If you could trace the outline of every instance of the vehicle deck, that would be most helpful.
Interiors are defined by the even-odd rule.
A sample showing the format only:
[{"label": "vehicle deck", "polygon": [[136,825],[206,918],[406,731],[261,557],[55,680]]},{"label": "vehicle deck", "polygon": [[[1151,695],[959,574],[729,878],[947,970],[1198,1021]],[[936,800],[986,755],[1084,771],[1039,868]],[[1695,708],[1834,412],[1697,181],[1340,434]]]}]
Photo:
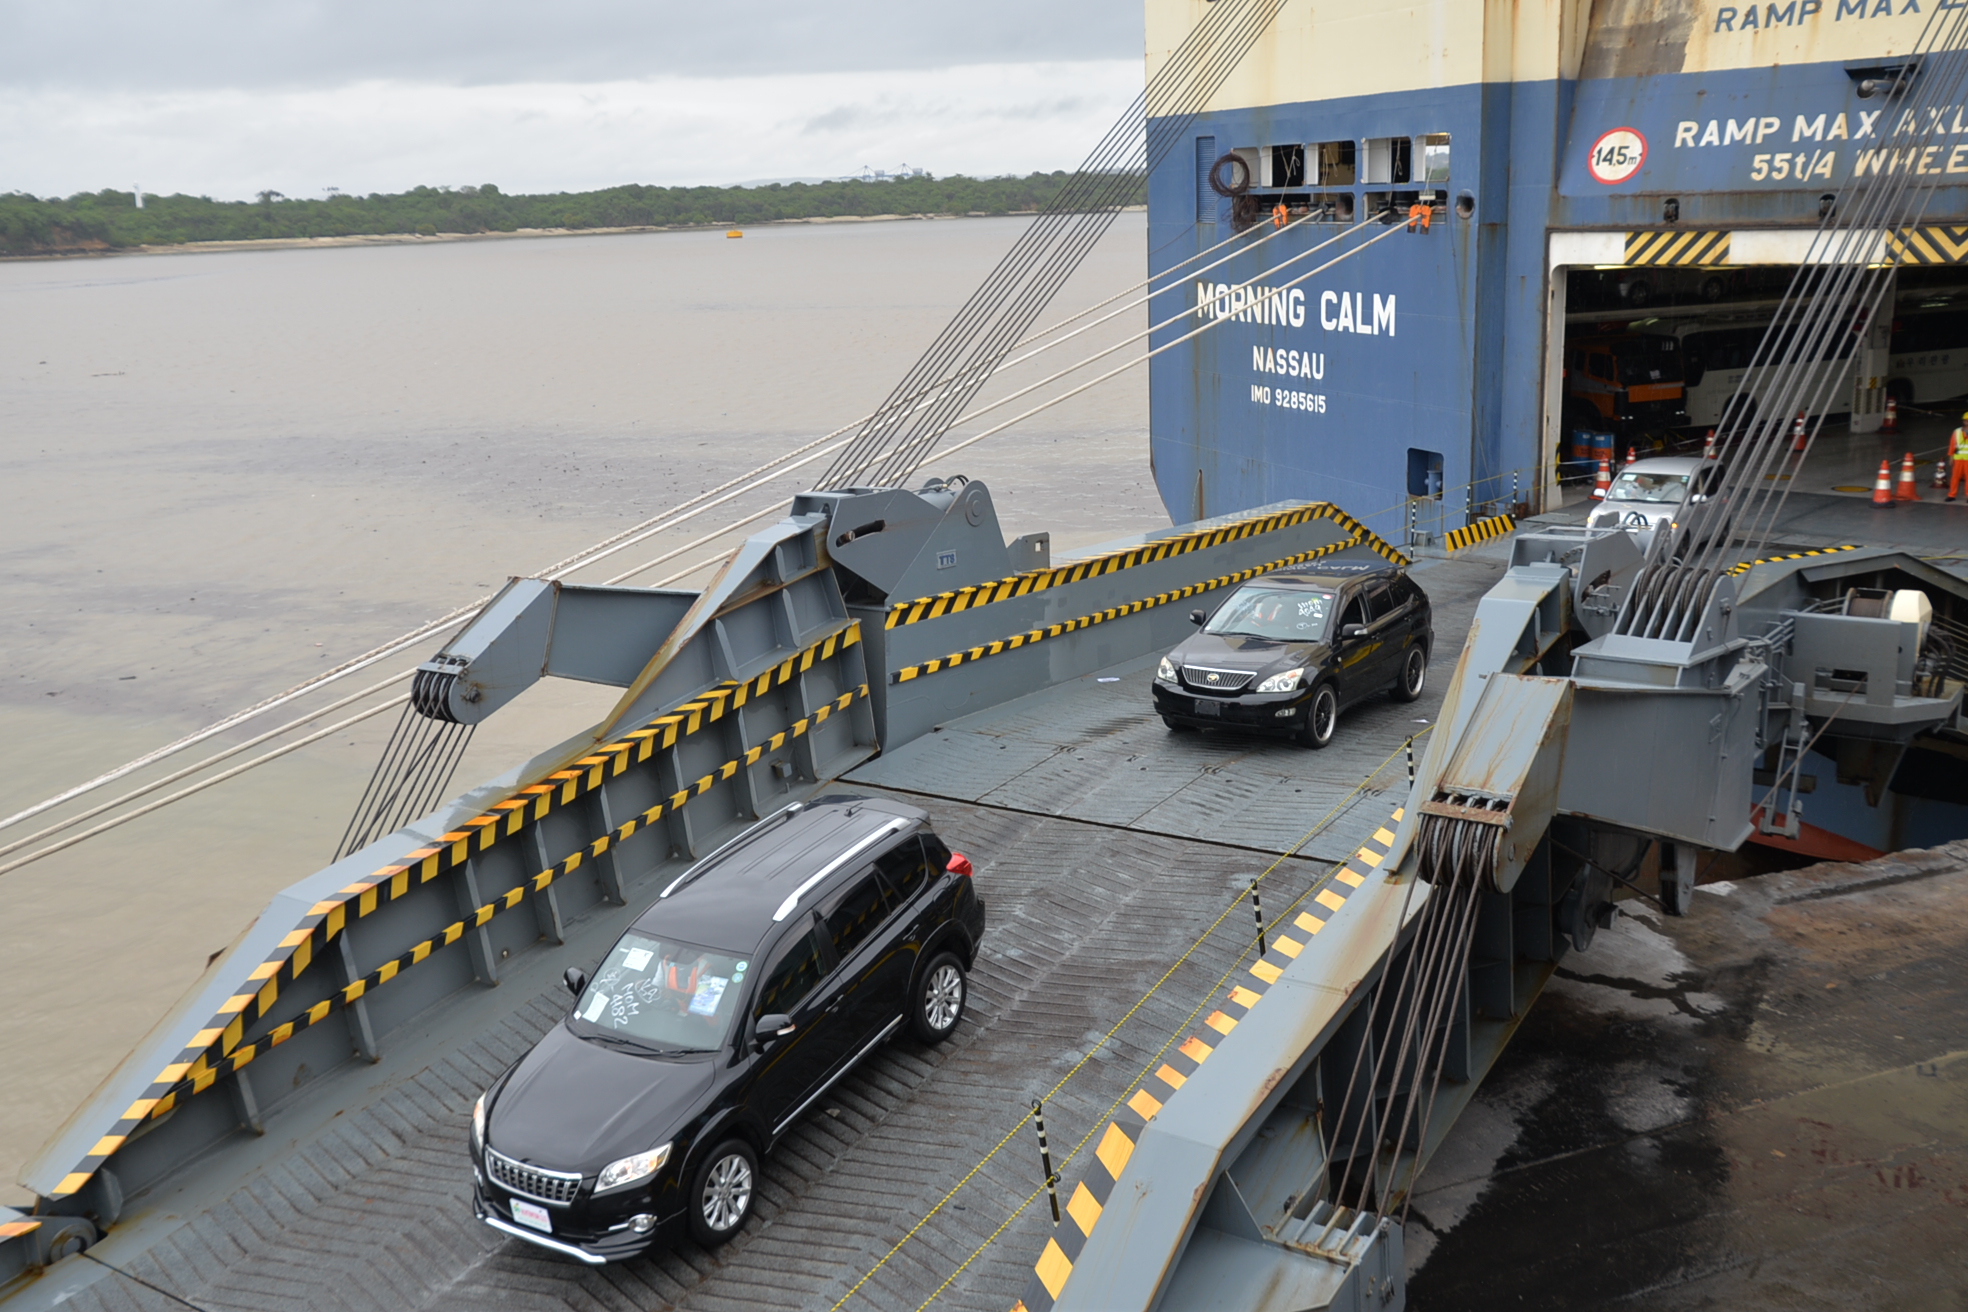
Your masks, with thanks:
[{"label": "vehicle deck", "polygon": [[[1477,601],[1499,575],[1508,544],[1499,541],[1416,569],[1436,609],[1436,676],[1418,704],[1375,698],[1346,714],[1328,750],[1226,734],[1170,734],[1150,712],[1145,659],[956,722],[852,773],[847,785],[895,792],[929,808],[948,842],[972,856],[990,917],[965,1025],[944,1049],[894,1042],[838,1086],[766,1162],[757,1215],[735,1242],[591,1270],[492,1231],[471,1218],[465,1139],[473,1097],[565,1011],[559,971],[598,959],[617,929],[593,924],[390,1045],[382,1060],[283,1116],[264,1139],[233,1142],[175,1192],[150,1200],[101,1244],[18,1295],[19,1305],[88,1308],[922,1308],[1008,1309],[1051,1225],[1029,1110],[1039,1096],[1065,1188],[1082,1174],[1088,1135],[1196,1021],[1252,947],[1249,883],[1260,875],[1267,924],[1288,915],[1405,793],[1404,741],[1430,718]],[[1883,1270],[1879,1253],[1910,1243],[1961,1264],[1965,1064],[1951,1056],[1968,1009],[1962,966],[1967,849],[1904,885],[1806,872],[1698,900],[1698,916],[1680,922],[1626,921],[1562,966],[1553,1006],[1539,1005],[1431,1171],[1409,1232],[1414,1308],[1470,1306],[1475,1289],[1553,1308],[1630,1295],[1642,1306],[1783,1305],[1757,1261],[1817,1248],[1821,1268],[1875,1240],[1868,1269],[1893,1282],[1916,1264],[1924,1285],[1844,1283],[1853,1306],[1880,1305],[1941,1278],[1942,1258]],[[1845,1127],[1839,1081],[1896,1098],[1885,1121]]]}]

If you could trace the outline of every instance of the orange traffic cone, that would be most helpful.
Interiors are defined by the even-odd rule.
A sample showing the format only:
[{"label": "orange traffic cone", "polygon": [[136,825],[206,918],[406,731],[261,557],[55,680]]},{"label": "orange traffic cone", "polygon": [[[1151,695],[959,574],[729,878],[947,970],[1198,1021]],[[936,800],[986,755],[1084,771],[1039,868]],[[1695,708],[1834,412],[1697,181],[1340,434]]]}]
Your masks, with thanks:
[{"label": "orange traffic cone", "polygon": [[1917,478],[1912,452],[1907,452],[1904,458],[1899,475],[1895,495],[1896,501],[1919,501],[1920,497],[1917,486]]},{"label": "orange traffic cone", "polygon": [[1880,431],[1884,433],[1894,433],[1898,432],[1897,407],[1897,398],[1889,394],[1886,401],[1885,414]]},{"label": "orange traffic cone", "polygon": [[1610,488],[1612,477],[1609,458],[1603,457],[1599,460],[1592,495],[1593,499],[1605,499]]},{"label": "orange traffic cone", "polygon": [[1802,452],[1806,450],[1807,443],[1806,422],[1806,416],[1803,412],[1799,412],[1794,422],[1793,429],[1793,452]]},{"label": "orange traffic cone", "polygon": [[1704,442],[1702,457],[1705,460],[1713,460],[1718,458],[1716,439],[1716,432],[1715,428],[1710,428],[1707,432]]},{"label": "orange traffic cone", "polygon": [[1630,445],[1629,447],[1626,465],[1630,466],[1636,462],[1638,458],[1637,453],[1637,447]]},{"label": "orange traffic cone", "polygon": [[1890,506],[1894,503],[1888,460],[1882,460],[1877,476],[1871,502],[1877,507]]}]

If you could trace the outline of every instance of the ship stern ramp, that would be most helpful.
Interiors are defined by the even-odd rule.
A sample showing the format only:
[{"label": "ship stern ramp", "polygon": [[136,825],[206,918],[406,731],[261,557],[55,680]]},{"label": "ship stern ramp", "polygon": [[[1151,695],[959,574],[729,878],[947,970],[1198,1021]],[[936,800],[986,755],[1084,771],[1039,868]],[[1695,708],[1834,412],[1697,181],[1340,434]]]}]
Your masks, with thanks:
[{"label": "ship stern ramp", "polygon": [[[955,482],[914,492],[877,489],[799,498],[785,519],[743,542],[702,594],[515,580],[416,674],[412,705],[426,719],[477,724],[541,677],[575,678],[623,689],[604,721],[286,888],[23,1170],[45,1224],[11,1223],[0,1243],[21,1268],[40,1267],[155,1206],[220,1148],[336,1097],[351,1073],[437,1023],[532,958],[639,911],[652,887],[755,821],[946,717],[942,703],[985,708],[1167,645],[1169,625],[1186,626],[1187,605],[1274,567],[1356,552],[1403,558],[1333,505],[1304,502],[1130,539],[1055,568],[1032,539],[1005,544],[983,484]],[[954,585],[941,594],[909,595],[935,577]],[[1037,557],[1038,567],[1004,574],[1007,563]]]},{"label": "ship stern ramp", "polygon": [[[1193,1064],[1149,1078],[1109,1128],[1057,1236],[1045,1246],[1021,1304],[1026,1312],[1227,1306],[1282,1312],[1405,1306],[1400,1205],[1566,948],[1561,921],[1578,902],[1547,838],[1557,807],[1575,693],[1572,681],[1534,672],[1567,627],[1574,571],[1552,560],[1516,566],[1480,604],[1407,801],[1266,944],[1207,1024],[1179,1049]],[[1614,544],[1589,581],[1626,562]]]}]

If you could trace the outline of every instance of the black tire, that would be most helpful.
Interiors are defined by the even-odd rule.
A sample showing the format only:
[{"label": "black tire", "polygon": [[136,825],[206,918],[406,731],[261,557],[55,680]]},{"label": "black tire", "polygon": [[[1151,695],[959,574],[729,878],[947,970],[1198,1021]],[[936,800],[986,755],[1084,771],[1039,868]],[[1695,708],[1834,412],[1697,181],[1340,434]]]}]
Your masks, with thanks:
[{"label": "black tire", "polygon": [[916,1038],[926,1044],[940,1043],[951,1035],[961,1021],[967,1001],[967,981],[961,960],[953,953],[943,952],[932,959],[921,973],[910,1002],[910,1027]]},{"label": "black tire", "polygon": [[707,1248],[719,1246],[735,1236],[749,1217],[758,1193],[758,1158],[751,1146],[739,1138],[723,1141],[706,1154],[692,1174],[687,1205],[688,1229],[694,1241]]},{"label": "black tire", "polygon": [[1337,716],[1337,699],[1332,683],[1320,684],[1314,692],[1308,707],[1305,725],[1299,732],[1299,741],[1308,748],[1321,750],[1331,742],[1336,728]]},{"label": "black tire", "polygon": [[1425,687],[1427,660],[1427,652],[1421,644],[1417,643],[1409,648],[1403,659],[1397,680],[1391,692],[1394,699],[1401,702],[1413,702],[1419,699]]},{"label": "black tire", "polygon": [[1631,305],[1637,308],[1646,306],[1650,303],[1652,296],[1652,289],[1650,283],[1644,279],[1637,279],[1628,284],[1626,300]]}]

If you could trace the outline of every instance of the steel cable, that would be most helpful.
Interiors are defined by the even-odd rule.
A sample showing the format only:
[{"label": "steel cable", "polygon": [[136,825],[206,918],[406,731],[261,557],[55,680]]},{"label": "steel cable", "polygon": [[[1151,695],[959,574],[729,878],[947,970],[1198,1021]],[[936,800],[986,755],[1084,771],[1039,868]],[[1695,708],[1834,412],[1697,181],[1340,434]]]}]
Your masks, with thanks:
[{"label": "steel cable", "polygon": [[[881,462],[911,461],[904,452],[940,434],[1067,278],[1119,212],[1118,201],[1156,164],[1179,133],[1148,123],[1157,102],[1173,98],[1184,128],[1275,17],[1285,0],[1246,0],[1214,8],[1190,33],[1099,144],[1047,210],[1023,234],[896,388],[897,397],[917,392],[928,379],[952,373],[964,379],[923,416],[886,402],[821,478],[823,489],[855,485]],[[959,370],[955,362],[968,356],[969,364]]]},{"label": "steel cable", "polygon": [[1937,107],[1958,93],[1968,66],[1956,59],[1952,78],[1920,75],[1943,54],[1959,53],[1968,18],[1958,12],[1941,25],[1935,10],[1912,57],[1914,96],[1879,111],[1901,115],[1886,140],[1902,136],[1902,128],[1928,120],[1911,145],[1884,145],[1876,156],[1872,182],[1859,187],[1855,204],[1829,209],[1750,364],[1776,371],[1772,392],[1784,401],[1743,421],[1749,376],[1733,396],[1727,412],[1736,419],[1724,436],[1725,475],[1717,491],[1655,548],[1623,607],[1616,632],[1690,639],[1720,574],[1723,559],[1743,526],[1752,555],[1768,541],[1790,489],[1762,487],[1765,481],[1778,482],[1790,412],[1801,398],[1821,419],[1807,433],[1805,456],[1822,422],[1822,403],[1837,375],[1817,368],[1828,337],[1856,320],[1870,328],[1889,274],[1904,255],[1904,242],[1884,269],[1877,269],[1868,248],[1918,224],[1938,182],[1919,183],[1916,205],[1904,204],[1918,176],[1910,160],[1920,158],[1939,126]]}]

